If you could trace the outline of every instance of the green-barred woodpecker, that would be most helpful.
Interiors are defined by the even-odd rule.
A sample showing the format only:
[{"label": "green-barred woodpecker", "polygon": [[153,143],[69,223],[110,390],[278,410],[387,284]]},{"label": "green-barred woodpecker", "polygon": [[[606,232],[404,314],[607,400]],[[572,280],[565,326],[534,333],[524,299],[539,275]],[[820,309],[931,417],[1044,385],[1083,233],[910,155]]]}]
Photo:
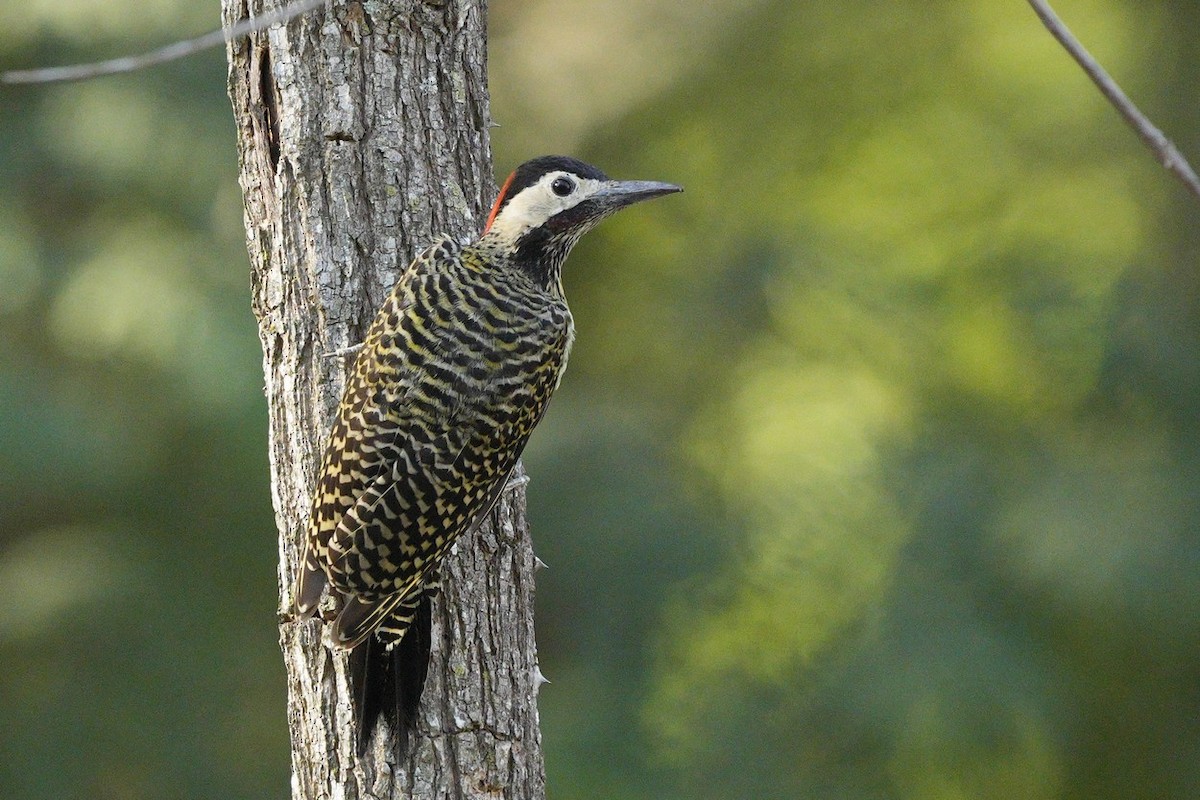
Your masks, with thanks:
[{"label": "green-barred woodpecker", "polygon": [[351,650],[350,670],[359,752],[364,751],[381,714],[387,719],[403,757],[427,671],[430,643],[430,599],[437,589],[438,565],[452,545],[484,519],[500,495],[565,368],[575,332],[561,282],[561,268],[573,245],[598,222],[627,205],[682,190],[668,183],[610,180],[598,169],[572,158],[548,155],[521,164],[504,183],[480,238],[464,246],[445,236],[416,258],[401,276],[371,326],[348,379],[316,483],[295,601],[301,619],[313,614],[326,587],[337,600],[330,638],[336,647]]}]

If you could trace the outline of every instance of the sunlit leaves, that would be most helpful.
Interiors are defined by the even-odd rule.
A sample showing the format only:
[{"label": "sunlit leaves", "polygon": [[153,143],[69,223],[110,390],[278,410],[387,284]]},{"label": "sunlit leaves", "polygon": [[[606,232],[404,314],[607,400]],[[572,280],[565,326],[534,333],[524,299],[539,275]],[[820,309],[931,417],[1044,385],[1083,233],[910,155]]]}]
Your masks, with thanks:
[{"label": "sunlit leaves", "polygon": [[[201,4],[180,3],[176,0],[146,0],[134,6],[115,4],[107,0],[25,0],[24,2],[8,4],[5,9],[6,24],[0,30],[0,44],[7,46],[35,32],[51,33],[83,45],[95,45],[99,37],[110,38],[129,48],[131,37],[148,37],[153,35],[175,38],[188,26],[213,25],[215,13]],[[203,33],[205,29],[197,29],[196,34]]]},{"label": "sunlit leaves", "polygon": [[120,561],[120,538],[109,531],[69,527],[39,531],[38,535],[0,552],[0,644],[36,641],[49,630],[72,623],[72,616],[87,616],[90,607],[128,592],[131,582],[144,578],[132,564]]},{"label": "sunlit leaves", "polygon": [[770,348],[743,366],[746,382],[733,400],[702,415],[692,433],[695,456],[724,496],[743,516],[749,531],[732,574],[718,580],[719,592],[705,591],[700,614],[692,604],[677,613],[672,628],[677,641],[669,646],[653,720],[664,728],[675,746],[691,747],[716,733],[706,723],[709,703],[729,691],[729,684],[789,682],[848,628],[860,622],[885,597],[908,527],[899,508],[882,485],[888,453],[912,437],[913,413],[904,391],[864,368],[849,365],[804,363],[781,348]]},{"label": "sunlit leaves", "polygon": [[1010,800],[1017,797],[1032,800],[1052,800],[1061,796],[1063,780],[1062,758],[1046,730],[1046,720],[1037,718],[1031,709],[995,704],[988,724],[980,725],[973,719],[961,720],[961,710],[933,691],[913,703],[888,768],[899,796],[909,800]]},{"label": "sunlit leaves", "polygon": [[[671,434],[682,474],[701,478],[703,502],[732,518],[723,567],[678,586],[664,616],[653,691],[643,713],[647,726],[694,796],[872,795],[863,784],[903,797],[1053,797],[1069,784],[1056,704],[1080,700],[1063,676],[1085,652],[1041,637],[1042,616],[1066,605],[1083,618],[1130,594],[1141,599],[1129,619],[1157,619],[1172,558],[1189,563],[1177,459],[1149,398],[1135,399],[1136,420],[1105,408],[1121,311],[1136,273],[1164,261],[1162,206],[1169,182],[1021,3],[776,4],[724,41],[684,85],[606,132],[600,147],[630,175],[663,170],[687,188],[676,204],[596,234],[620,262],[576,260],[567,274],[580,320],[607,337],[594,347],[581,335],[579,375],[684,408],[689,420]],[[1143,77],[1156,58],[1139,43],[1168,35],[1158,17],[1137,18],[1126,4],[1096,1],[1076,4],[1081,31],[1114,74]],[[772,768],[737,775],[734,753]],[[1042,646],[1056,648],[1061,660],[1039,661]],[[823,750],[831,725],[846,737]]]}]

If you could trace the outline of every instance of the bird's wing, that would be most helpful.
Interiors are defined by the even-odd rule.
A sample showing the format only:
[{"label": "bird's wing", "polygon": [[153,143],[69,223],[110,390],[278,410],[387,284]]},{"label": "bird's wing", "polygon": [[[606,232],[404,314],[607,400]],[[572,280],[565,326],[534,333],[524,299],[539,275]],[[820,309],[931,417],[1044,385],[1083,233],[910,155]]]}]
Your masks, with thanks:
[{"label": "bird's wing", "polygon": [[[346,515],[332,544],[335,584],[348,598],[333,627],[333,641],[346,649],[359,643],[385,620],[399,633],[408,620],[396,610],[425,588],[442,557],[459,536],[472,530],[489,512],[501,494],[516,463],[519,448],[504,460],[492,479],[464,480],[434,469],[415,479],[409,474],[399,479],[377,480]],[[365,576],[376,582],[371,586],[362,585]]]},{"label": "bird's wing", "polygon": [[[368,401],[368,393],[361,387],[361,376],[355,374],[351,379],[342,410],[332,428],[318,478],[307,529],[296,594],[297,611],[304,617],[314,611],[328,582],[324,562],[328,556],[327,549],[340,521],[379,476],[390,469],[386,454],[380,450],[379,436],[368,438],[363,434],[363,419]],[[377,433],[393,431],[403,426],[403,420],[391,419],[388,426],[378,426]]]},{"label": "bird's wing", "polygon": [[[319,474],[307,528],[296,593],[297,610],[302,617],[314,611],[328,582],[326,570],[329,545],[339,523],[377,478],[389,468],[380,449],[381,439],[400,431],[408,424],[401,403],[381,404],[371,387],[372,379],[367,366],[380,331],[381,320],[404,313],[413,303],[412,288],[421,276],[431,270],[434,258],[443,242],[438,242],[412,262],[384,303],[363,344],[344,391],[337,418],[331,430]],[[409,389],[405,375],[399,375],[393,393],[401,396]],[[368,437],[365,428],[375,425],[373,437]]]}]

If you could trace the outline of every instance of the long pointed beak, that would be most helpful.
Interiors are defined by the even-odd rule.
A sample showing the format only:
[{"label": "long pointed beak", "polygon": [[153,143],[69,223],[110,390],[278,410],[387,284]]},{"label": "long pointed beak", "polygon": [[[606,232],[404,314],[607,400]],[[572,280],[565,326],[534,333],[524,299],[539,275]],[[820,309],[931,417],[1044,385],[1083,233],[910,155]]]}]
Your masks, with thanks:
[{"label": "long pointed beak", "polygon": [[683,192],[682,187],[673,184],[650,181],[607,181],[602,186],[590,199],[617,208],[672,193]]}]

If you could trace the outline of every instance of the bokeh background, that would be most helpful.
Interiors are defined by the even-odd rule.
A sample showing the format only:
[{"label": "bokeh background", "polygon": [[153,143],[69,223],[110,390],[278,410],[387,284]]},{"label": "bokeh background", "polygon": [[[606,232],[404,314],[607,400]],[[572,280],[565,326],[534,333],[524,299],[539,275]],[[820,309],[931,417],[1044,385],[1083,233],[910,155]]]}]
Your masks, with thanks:
[{"label": "bokeh background", "polygon": [[[618,176],[679,181],[688,191],[614,219],[579,246],[565,276],[580,331],[570,373],[527,454],[535,544],[550,568],[539,575],[539,644],[549,684],[540,695],[550,791],[556,799],[785,798],[1180,798],[1200,795],[1200,205],[1165,174],[1019,0],[714,0],[515,0],[492,4],[492,86],[498,171],[540,152],[572,152]],[[149,71],[72,85],[0,89],[0,793],[8,798],[266,798],[289,792],[283,673],[275,639],[275,536],[270,505],[259,350],[251,312],[223,53],[217,51]],[[1057,10],[1183,151],[1200,163],[1200,5],[1191,0],[1057,0]],[[109,57],[211,29],[217,4],[167,0],[6,0],[0,15],[0,67],[26,67]]]}]

